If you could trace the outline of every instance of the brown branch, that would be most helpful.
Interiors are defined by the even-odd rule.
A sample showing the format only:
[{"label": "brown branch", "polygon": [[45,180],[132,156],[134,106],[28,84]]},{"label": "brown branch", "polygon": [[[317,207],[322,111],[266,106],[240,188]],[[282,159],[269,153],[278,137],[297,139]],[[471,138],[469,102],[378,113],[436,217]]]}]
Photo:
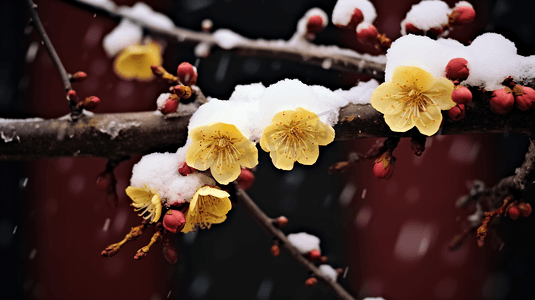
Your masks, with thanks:
[{"label": "brown branch", "polygon": [[[66,95],[72,89],[71,80],[71,76],[67,72],[46,32],[42,23],[37,13],[36,8],[37,7],[32,0],[26,0],[27,5],[31,16],[32,22],[37,31],[40,36],[47,51],[60,75],[61,79],[63,83]],[[82,109],[76,106],[76,102],[68,97],[67,98],[71,112],[71,118],[74,120],[78,118],[82,113]]]},{"label": "brown branch", "polygon": [[[188,123],[190,115],[172,118],[164,118],[161,114],[154,112],[143,112],[139,113],[130,113],[83,115],[76,123],[64,118],[48,120],[0,120],[0,148],[0,160],[29,160],[45,158],[83,156],[94,156],[115,159],[135,154],[142,154],[157,151],[167,147],[178,147],[186,141]],[[524,112],[516,109],[507,115],[497,115],[491,112],[487,102],[478,101],[478,105],[474,103],[468,111],[466,118],[458,122],[446,119],[443,128],[438,134],[491,133],[516,133],[531,137],[534,135],[535,123],[535,110]],[[336,140],[345,140],[370,137],[410,137],[420,135],[416,128],[404,133],[393,133],[385,123],[382,115],[369,105],[355,105],[351,104],[341,109],[339,123],[335,126]]]},{"label": "brown branch", "polygon": [[457,202],[457,207],[462,207],[473,201],[480,201],[485,198],[489,199],[489,203],[492,209],[495,209],[501,205],[501,202],[506,195],[511,194],[518,196],[524,190],[535,182],[535,139],[530,137],[530,144],[523,163],[515,172],[515,174],[501,179],[497,184],[490,188],[480,188],[461,198]]},{"label": "brown branch", "polygon": [[[243,37],[241,42],[232,49],[226,49],[234,52],[239,55],[250,56],[275,57],[324,67],[328,66],[332,69],[347,72],[365,74],[380,80],[384,78],[385,65],[368,55],[363,55],[349,49],[342,49],[332,46],[319,46],[303,40],[298,43],[293,43],[280,40],[271,41],[259,40],[254,40]],[[134,19],[126,15],[118,9],[110,9],[74,0],[61,0],[77,6],[83,9],[115,19],[120,19],[125,18],[143,27],[147,32],[170,41],[188,44],[195,44],[204,43],[214,47],[219,45],[213,34],[204,32],[199,32],[178,27],[170,29],[155,27],[140,19]]]},{"label": "brown branch", "polygon": [[300,253],[287,238],[283,232],[273,225],[273,220],[266,215],[254,202],[248,195],[246,192],[236,186],[236,193],[238,200],[238,202],[244,206],[248,212],[263,229],[272,237],[278,239],[283,247],[286,248],[293,258],[300,264],[311,272],[313,276],[322,282],[340,299],[355,299],[340,285],[336,282],[331,280],[320,271],[318,267],[317,267]]}]

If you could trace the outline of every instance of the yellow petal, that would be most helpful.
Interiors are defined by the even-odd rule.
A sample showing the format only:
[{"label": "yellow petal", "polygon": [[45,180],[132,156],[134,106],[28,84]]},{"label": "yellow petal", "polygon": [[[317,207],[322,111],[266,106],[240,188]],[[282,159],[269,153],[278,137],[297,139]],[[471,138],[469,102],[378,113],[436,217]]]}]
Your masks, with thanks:
[{"label": "yellow petal", "polygon": [[270,156],[275,167],[284,170],[292,170],[294,165],[295,161],[285,154],[284,153],[283,149],[278,149],[278,150],[270,152]]},{"label": "yellow petal", "polygon": [[230,197],[230,194],[227,192],[218,188],[214,188],[209,186],[204,186],[197,190],[196,194],[203,196],[210,195],[219,198],[226,198]]},{"label": "yellow petal", "polygon": [[401,108],[402,102],[397,98],[391,96],[396,96],[404,91],[396,84],[391,82],[385,82],[378,86],[375,90],[371,97],[370,101],[372,106],[378,111],[384,114],[393,114],[398,112]]},{"label": "yellow petal", "polygon": [[425,135],[430,136],[436,133],[440,126],[442,120],[442,116],[441,111],[438,107],[430,104],[427,108],[427,112],[420,112],[420,116],[419,120],[415,124],[415,125],[421,133]]},{"label": "yellow petal", "polygon": [[241,173],[241,169],[238,163],[230,167],[226,167],[224,164],[221,169],[217,167],[214,163],[210,169],[212,175],[217,182],[225,185],[237,179]]},{"label": "yellow petal", "polygon": [[449,110],[457,104],[452,100],[452,93],[454,88],[454,84],[449,80],[443,77],[436,79],[435,84],[431,86],[428,90],[424,91],[423,94],[433,100],[438,106],[442,110]]},{"label": "yellow petal", "polygon": [[132,45],[124,49],[117,57],[114,62],[114,70],[117,75],[125,79],[152,80],[154,76],[150,67],[152,65],[161,65],[162,60],[159,46],[155,42],[147,45]]},{"label": "yellow petal", "polygon": [[126,193],[132,200],[134,202],[133,205],[137,207],[136,204],[139,205],[144,206],[149,205],[147,204],[151,202],[152,194],[144,188],[130,186],[126,188]]},{"label": "yellow petal", "polygon": [[151,201],[154,206],[155,206],[154,213],[151,223],[153,223],[159,220],[161,215],[162,210],[162,206],[161,201],[159,194],[155,194]]},{"label": "yellow petal", "polygon": [[400,111],[400,112],[396,114],[384,115],[384,118],[386,123],[392,131],[397,132],[405,132],[414,127],[414,118],[409,115],[411,114],[404,112],[406,111]]},{"label": "yellow petal", "polygon": [[430,73],[422,69],[417,67],[407,66],[399,66],[394,69],[392,77],[392,83],[396,84],[404,90],[408,90],[415,87],[418,91],[422,92],[429,89],[436,81],[435,77]]},{"label": "yellow petal", "polygon": [[308,147],[307,149],[303,147],[301,152],[297,159],[298,162],[304,165],[310,165],[314,164],[317,160],[319,156],[319,149],[318,145],[314,144],[313,143],[312,145],[310,141],[307,141]]}]

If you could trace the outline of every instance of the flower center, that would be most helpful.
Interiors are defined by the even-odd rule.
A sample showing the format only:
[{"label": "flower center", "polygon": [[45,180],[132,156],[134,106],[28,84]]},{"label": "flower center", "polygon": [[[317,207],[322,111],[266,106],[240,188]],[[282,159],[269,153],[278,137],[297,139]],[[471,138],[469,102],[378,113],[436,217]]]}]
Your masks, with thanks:
[{"label": "flower center", "polygon": [[402,99],[403,105],[403,110],[404,112],[403,117],[406,121],[411,117],[420,118],[420,113],[424,113],[428,115],[427,110],[427,106],[433,101],[428,97],[423,94],[423,93],[416,89],[412,89],[407,93],[406,91],[403,101]]},{"label": "flower center", "polygon": [[278,144],[275,146],[279,149],[283,149],[283,153],[290,159],[296,162],[298,155],[301,151],[305,156],[306,154],[305,150],[310,150],[306,142],[307,139],[315,139],[314,134],[318,133],[310,125],[302,124],[298,121],[291,120],[290,124],[285,124],[279,127],[280,129],[271,137],[274,137],[274,142]]},{"label": "flower center", "polygon": [[208,143],[207,147],[209,150],[205,157],[205,160],[209,160],[213,156],[215,156],[216,164],[216,168],[218,168],[221,174],[221,167],[224,165],[232,168],[234,164],[238,161],[241,154],[242,154],[234,145],[239,139],[229,137],[225,135],[219,133],[211,138]]}]

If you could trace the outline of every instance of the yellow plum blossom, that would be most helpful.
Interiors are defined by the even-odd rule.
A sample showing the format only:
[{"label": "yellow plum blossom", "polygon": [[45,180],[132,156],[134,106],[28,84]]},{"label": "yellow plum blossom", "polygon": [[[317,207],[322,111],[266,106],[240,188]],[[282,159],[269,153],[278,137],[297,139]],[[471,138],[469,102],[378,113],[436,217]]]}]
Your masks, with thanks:
[{"label": "yellow plum blossom", "polygon": [[453,83],[444,77],[436,78],[430,73],[418,67],[404,66],[397,66],[393,72],[392,81],[381,84],[374,92],[371,98],[371,104],[375,109],[384,114],[385,121],[392,131],[399,132],[405,132],[416,126],[421,133],[428,136],[435,134],[439,129],[442,119],[441,110],[448,110],[456,105],[452,100],[451,96],[454,88]]},{"label": "yellow plum blossom", "polygon": [[277,168],[285,170],[292,170],[295,161],[305,165],[311,165],[315,163],[319,155],[319,145],[326,145],[330,143],[334,140],[335,132],[333,128],[320,120],[317,114],[301,107],[294,110],[288,110],[277,113],[272,119],[272,124],[266,127],[263,132],[260,144],[264,151],[269,152],[273,163]]},{"label": "yellow plum blossom", "polygon": [[124,49],[116,58],[113,65],[113,69],[118,76],[125,79],[136,79],[142,81],[147,81],[154,78],[151,68],[151,64],[158,66],[162,64],[161,50],[157,43],[153,42],[146,45],[135,44],[137,45],[132,45]]},{"label": "yellow plum blossom", "polygon": [[189,166],[202,171],[206,170],[210,168],[211,173],[216,181],[222,184],[226,184],[237,179],[241,172],[241,167],[252,168],[258,164],[258,152],[254,143],[247,139],[234,125],[219,122],[193,128],[189,134],[193,142],[189,147],[186,153],[186,162]]},{"label": "yellow plum blossom", "polygon": [[126,194],[132,199],[133,203],[131,205],[138,211],[144,210],[138,215],[146,219],[150,220],[151,223],[157,222],[160,218],[162,209],[161,199],[156,189],[152,189],[145,185],[144,187],[134,187],[130,186],[126,188]]},{"label": "yellow plum blossom", "polygon": [[195,230],[197,226],[203,229],[210,228],[211,224],[219,224],[226,220],[226,215],[232,207],[231,203],[228,197],[230,196],[228,193],[222,190],[208,186],[199,188],[191,200],[189,208],[185,214],[186,222],[182,230],[185,233]]}]

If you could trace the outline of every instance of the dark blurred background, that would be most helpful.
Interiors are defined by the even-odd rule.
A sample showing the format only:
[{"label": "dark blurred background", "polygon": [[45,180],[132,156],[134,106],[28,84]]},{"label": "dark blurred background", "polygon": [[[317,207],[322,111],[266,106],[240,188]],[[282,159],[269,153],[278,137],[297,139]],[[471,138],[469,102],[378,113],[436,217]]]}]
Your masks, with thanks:
[{"label": "dark blurred background", "polygon": [[[470,135],[429,138],[424,156],[415,158],[409,148],[409,141],[403,139],[394,155],[398,158],[395,175],[388,181],[378,181],[371,174],[371,162],[364,162],[345,174],[328,176],[326,170],[330,164],[347,158],[349,150],[365,152],[376,140],[337,142],[321,149],[319,161],[312,167],[297,166],[290,173],[274,169],[266,153],[260,153],[255,185],[249,194],[269,216],[286,215],[290,221],[285,233],[305,231],[320,236],[322,252],[334,267],[349,267],[346,278],[338,280],[357,297],[382,296],[389,300],[412,299],[534,299],[533,280],[534,227],[532,217],[516,221],[505,220],[500,226],[501,238],[479,249],[472,237],[459,252],[449,253],[445,247],[454,235],[462,231],[463,221],[470,211],[458,211],[454,206],[455,200],[467,192],[466,181],[481,178],[491,185],[501,177],[511,174],[521,161],[527,144],[525,139],[517,136]],[[171,266],[164,261],[158,244],[143,261],[134,261],[133,256],[150,238],[150,229],[138,240],[128,244],[113,258],[103,258],[98,254],[107,245],[118,241],[141,220],[132,210],[124,192],[138,155],[121,164],[116,171],[118,178],[119,206],[113,209],[107,204],[104,192],[95,186],[96,176],[105,169],[106,160],[98,158],[66,158],[24,162],[1,162],[0,257],[0,299],[330,299],[334,297],[321,284],[314,288],[303,286],[308,274],[285,251],[276,259],[269,252],[272,241],[240,206],[233,207],[225,223],[197,233],[176,236],[176,245],[180,251],[179,263]],[[58,0],[36,0],[39,14],[68,72],[87,71],[88,81],[74,86],[80,96],[98,95],[103,101],[96,113],[154,110],[156,97],[167,88],[160,82],[141,83],[121,80],[111,71],[112,58],[107,58],[101,46],[102,38],[116,26],[116,22]],[[58,117],[68,113],[59,76],[35,31],[30,26],[24,1],[0,1],[0,118],[46,117]],[[297,78],[306,83],[347,89],[365,77],[272,58],[242,57],[215,49],[208,58],[196,59],[192,48],[170,42],[164,53],[164,66],[172,72],[180,62],[186,61],[199,66],[198,84],[206,95],[227,100],[236,85],[261,82],[266,86],[284,78]],[[203,19],[212,19],[215,29],[228,28],[248,38],[287,39],[291,37],[300,18],[310,7],[318,7],[331,14],[335,1],[184,0],[178,1],[153,0],[146,3],[170,16],[178,26],[199,30]],[[521,55],[535,54],[535,37],[531,1],[480,1],[470,1],[477,11],[477,22],[453,33],[464,44],[482,32],[495,31],[514,41]],[[393,39],[399,37],[399,24],[414,1],[383,1],[373,1],[379,14],[375,25]],[[319,44],[333,44],[375,54],[374,49],[357,43],[354,32],[339,29],[330,24],[314,41]],[[116,4],[133,5],[133,0],[115,0]]]}]

